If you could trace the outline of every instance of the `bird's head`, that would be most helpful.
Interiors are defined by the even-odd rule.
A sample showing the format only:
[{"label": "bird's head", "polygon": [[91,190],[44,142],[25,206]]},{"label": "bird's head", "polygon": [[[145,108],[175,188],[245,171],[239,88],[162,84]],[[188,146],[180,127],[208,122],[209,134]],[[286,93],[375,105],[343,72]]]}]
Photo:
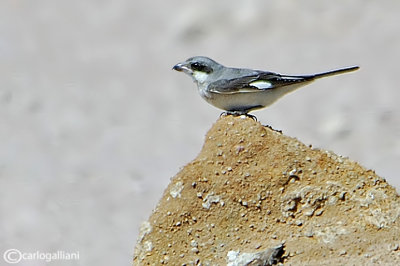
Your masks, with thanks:
[{"label": "bird's head", "polygon": [[192,57],[181,63],[176,64],[173,68],[174,70],[185,73],[192,77],[195,82],[199,83],[203,83],[207,80],[209,76],[213,74],[221,68],[224,67],[223,66],[211,59],[207,57],[201,56],[195,56],[197,57]]}]

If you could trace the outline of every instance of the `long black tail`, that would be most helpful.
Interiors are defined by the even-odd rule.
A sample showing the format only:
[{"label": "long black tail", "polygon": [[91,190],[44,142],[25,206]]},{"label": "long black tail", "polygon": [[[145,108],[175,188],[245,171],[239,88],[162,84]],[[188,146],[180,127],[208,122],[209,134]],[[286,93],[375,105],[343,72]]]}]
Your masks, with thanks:
[{"label": "long black tail", "polygon": [[335,70],[325,72],[312,75],[310,75],[310,77],[315,78],[320,78],[329,76],[336,75],[348,72],[354,71],[359,69],[359,66],[350,66],[352,67],[348,67]]}]

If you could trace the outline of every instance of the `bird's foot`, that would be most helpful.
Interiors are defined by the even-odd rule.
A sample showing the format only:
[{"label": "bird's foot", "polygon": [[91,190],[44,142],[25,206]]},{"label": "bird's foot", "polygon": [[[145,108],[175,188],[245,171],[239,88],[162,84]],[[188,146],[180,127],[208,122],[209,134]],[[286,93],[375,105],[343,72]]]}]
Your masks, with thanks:
[{"label": "bird's foot", "polygon": [[231,115],[234,116],[243,116],[251,118],[255,121],[258,121],[256,117],[256,116],[246,113],[237,111],[225,111],[227,112],[222,112],[220,116],[220,117],[223,116]]}]

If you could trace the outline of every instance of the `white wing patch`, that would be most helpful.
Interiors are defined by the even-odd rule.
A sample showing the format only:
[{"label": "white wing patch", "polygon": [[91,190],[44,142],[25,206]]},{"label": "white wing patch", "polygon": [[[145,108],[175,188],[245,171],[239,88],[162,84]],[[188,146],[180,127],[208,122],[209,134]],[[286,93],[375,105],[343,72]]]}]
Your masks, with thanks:
[{"label": "white wing patch", "polygon": [[263,90],[268,89],[272,87],[272,84],[270,82],[263,80],[259,80],[249,83],[249,85],[256,87],[261,90]]}]

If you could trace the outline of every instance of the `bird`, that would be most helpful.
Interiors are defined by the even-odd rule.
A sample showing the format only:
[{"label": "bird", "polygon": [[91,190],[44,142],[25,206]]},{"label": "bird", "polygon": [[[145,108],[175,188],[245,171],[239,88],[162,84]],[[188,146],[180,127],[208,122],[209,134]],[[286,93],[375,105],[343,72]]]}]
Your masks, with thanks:
[{"label": "bird", "polygon": [[268,71],[256,70],[245,68],[237,68],[227,67],[205,56],[195,56],[173,66],[173,70],[179,71],[191,76],[193,80],[197,85],[199,93],[203,99],[213,106],[223,110],[228,114],[237,115],[248,115],[249,112],[267,107],[269,106],[285,95],[320,78],[341,74],[357,70],[360,66],[352,66],[324,72],[320,73],[304,75],[287,75]]}]

